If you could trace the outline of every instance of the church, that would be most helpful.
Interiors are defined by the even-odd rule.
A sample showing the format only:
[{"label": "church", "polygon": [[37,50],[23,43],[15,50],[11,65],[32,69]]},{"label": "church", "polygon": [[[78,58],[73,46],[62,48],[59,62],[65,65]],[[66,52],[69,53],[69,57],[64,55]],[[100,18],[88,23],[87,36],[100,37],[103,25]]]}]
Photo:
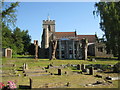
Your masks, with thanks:
[{"label": "church", "polygon": [[107,53],[105,49],[105,44],[101,43],[98,43],[97,36],[98,35],[77,35],[77,32],[76,31],[72,32],[56,32],[55,25],[55,20],[50,20],[50,18],[46,19],[48,20],[43,20],[43,31],[42,36],[41,47],[39,51],[39,53],[38,53],[40,58],[59,59],[81,59],[86,60],[88,55],[91,56],[104,56],[111,57],[112,55]]}]

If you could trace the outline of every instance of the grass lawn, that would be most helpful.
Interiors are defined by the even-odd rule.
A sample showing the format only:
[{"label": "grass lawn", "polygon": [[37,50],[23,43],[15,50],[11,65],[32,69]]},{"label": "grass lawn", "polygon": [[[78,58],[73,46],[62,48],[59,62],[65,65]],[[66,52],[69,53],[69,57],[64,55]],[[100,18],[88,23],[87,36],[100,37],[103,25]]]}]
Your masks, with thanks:
[{"label": "grass lawn", "polygon": [[[33,88],[40,88],[44,86],[46,84],[51,84],[47,86],[52,87],[55,83],[60,84],[58,83],[67,84],[65,83],[69,82],[71,83],[70,87],[66,87],[69,88],[117,88],[118,86],[118,81],[113,81],[113,84],[109,85],[107,85],[107,87],[103,85],[101,86],[97,85],[99,86],[89,87],[84,87],[84,84],[94,83],[98,80],[103,81],[103,79],[97,78],[92,75],[77,74],[63,75],[60,76],[56,75],[40,76],[25,76],[27,77],[23,76],[23,75],[22,71],[17,71],[16,74],[20,74],[22,76],[12,77],[2,77],[2,82],[7,83],[7,81],[11,80],[14,81],[16,80],[17,81],[17,85],[29,85],[29,78],[32,78],[33,82]],[[54,66],[58,66],[63,64],[64,65],[69,63],[70,64],[102,64],[107,65],[105,64],[110,64],[114,65],[115,64],[119,61],[115,59],[116,60],[110,59],[96,59],[96,62],[81,60],[57,60],[41,59],[37,59],[37,60],[33,58],[31,58],[28,56],[23,57],[19,56],[19,58],[13,57],[15,58],[2,58],[2,63],[3,65],[14,64],[17,66],[13,67],[5,67],[7,66],[2,67],[2,70],[5,71],[11,71],[18,70],[22,69],[19,67],[22,67],[23,63],[27,63],[28,64],[28,68],[31,69],[39,69],[43,67],[45,67],[50,64],[52,63]],[[57,69],[50,69],[52,70],[47,70],[53,73],[57,73]],[[71,69],[69,68],[65,69],[62,70],[64,71],[71,71]],[[108,74],[101,73],[104,75],[102,76],[108,76]],[[113,74],[109,74],[109,75],[113,75],[114,76]]]}]

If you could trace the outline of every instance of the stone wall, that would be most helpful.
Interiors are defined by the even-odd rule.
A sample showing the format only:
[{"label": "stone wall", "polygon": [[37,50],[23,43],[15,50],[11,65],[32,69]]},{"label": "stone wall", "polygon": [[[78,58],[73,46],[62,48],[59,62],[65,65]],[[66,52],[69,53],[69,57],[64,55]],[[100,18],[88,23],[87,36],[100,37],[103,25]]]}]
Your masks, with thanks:
[{"label": "stone wall", "polygon": [[88,55],[91,56],[104,57],[113,57],[113,55],[112,54],[108,54],[106,50],[106,45],[105,44],[100,42],[101,43],[98,43],[92,44],[88,46]]}]

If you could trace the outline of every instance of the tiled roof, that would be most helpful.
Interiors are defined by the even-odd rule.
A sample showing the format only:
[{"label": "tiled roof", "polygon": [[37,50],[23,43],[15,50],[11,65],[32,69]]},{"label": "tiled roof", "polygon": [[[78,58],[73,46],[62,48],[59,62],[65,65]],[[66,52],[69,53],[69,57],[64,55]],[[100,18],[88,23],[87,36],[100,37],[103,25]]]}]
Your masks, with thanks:
[{"label": "tiled roof", "polygon": [[56,38],[64,38],[75,37],[76,36],[76,32],[55,32],[55,33]]},{"label": "tiled roof", "polygon": [[91,43],[96,42],[96,36],[94,35],[77,35],[79,41],[80,40],[84,38],[88,39],[88,42]]},{"label": "tiled roof", "polygon": [[55,35],[57,39],[66,38],[70,38],[75,37],[74,40],[80,40],[84,38],[87,38],[89,43],[97,42],[96,41],[96,36],[94,35],[76,35],[76,32],[55,32]]}]

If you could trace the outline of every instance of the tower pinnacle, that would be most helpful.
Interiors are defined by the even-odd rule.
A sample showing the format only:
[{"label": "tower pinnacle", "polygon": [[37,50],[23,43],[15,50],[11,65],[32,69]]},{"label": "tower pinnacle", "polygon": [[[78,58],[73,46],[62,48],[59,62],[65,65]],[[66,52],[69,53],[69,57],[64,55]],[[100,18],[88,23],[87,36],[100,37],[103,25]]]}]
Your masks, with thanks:
[{"label": "tower pinnacle", "polygon": [[48,13],[47,20],[50,20],[50,17]]}]

